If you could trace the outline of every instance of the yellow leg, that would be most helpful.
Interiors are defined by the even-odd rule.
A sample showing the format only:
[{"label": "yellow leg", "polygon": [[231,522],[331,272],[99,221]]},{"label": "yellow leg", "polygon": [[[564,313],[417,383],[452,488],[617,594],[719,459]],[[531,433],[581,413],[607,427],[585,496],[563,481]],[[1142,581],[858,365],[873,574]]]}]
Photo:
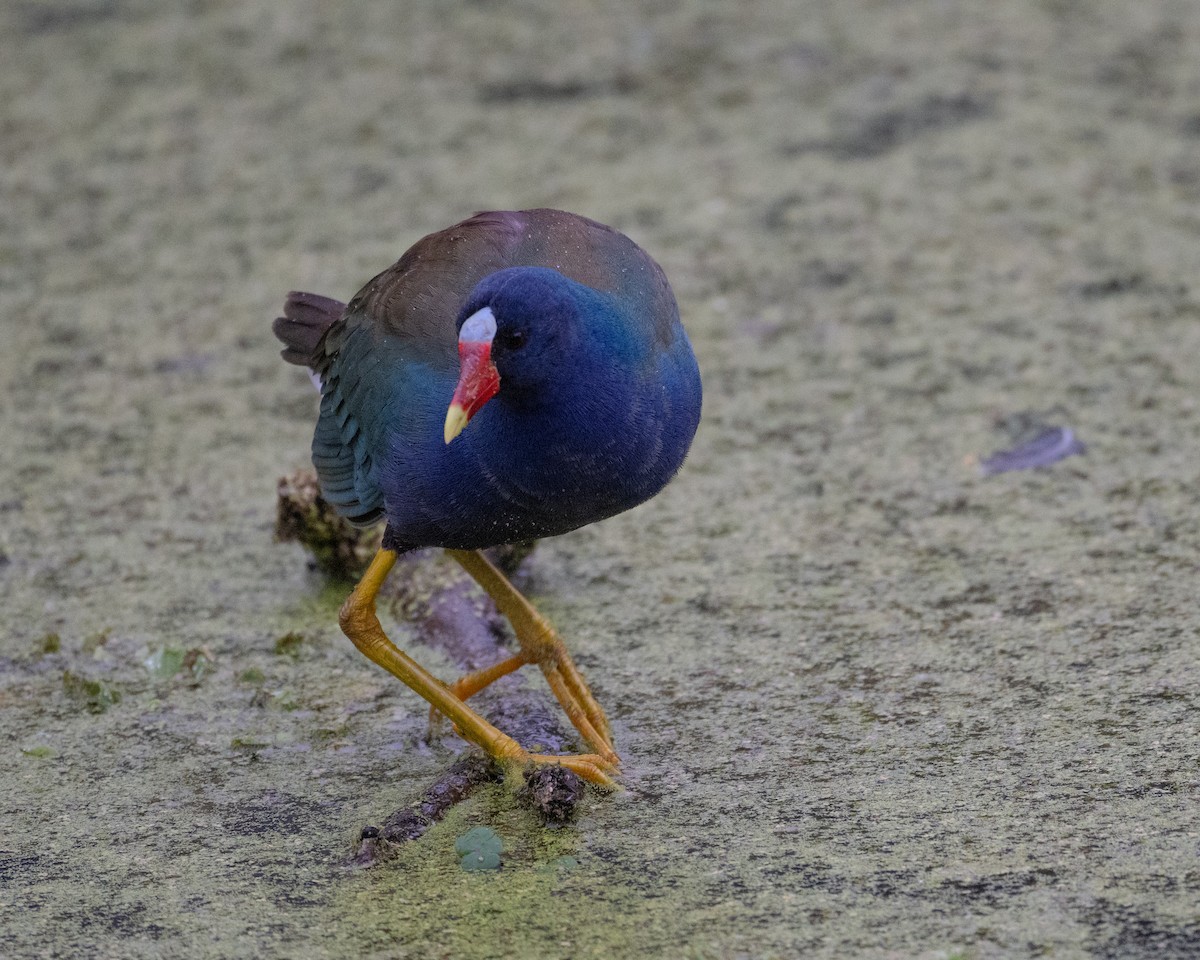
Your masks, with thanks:
[{"label": "yellow leg", "polygon": [[465,701],[503,677],[509,675],[529,663],[522,653],[508,658],[490,667],[465,675],[449,687],[459,698]]},{"label": "yellow leg", "polygon": [[[449,691],[464,702],[497,680],[518,670],[528,662],[522,654],[518,654],[491,666],[465,675],[449,686]],[[442,715],[435,707],[431,705],[429,719],[430,740],[437,735]]]},{"label": "yellow leg", "polygon": [[[595,754],[612,766],[620,762],[611,743],[611,731],[605,714],[593,697],[587,685],[553,627],[480,551],[448,550],[449,554],[480,584],[511,623],[521,648],[520,656],[526,662],[538,664],[568,717]],[[508,666],[513,658],[502,665]]]},{"label": "yellow leg", "polygon": [[425,699],[442,714],[451,720],[464,738],[475,744],[497,760],[507,764],[542,763],[561,763],[592,782],[610,786],[615,783],[609,775],[613,766],[612,762],[597,756],[561,757],[529,754],[516,742],[482,718],[440,681],[395,646],[384,633],[375,611],[375,600],[381,586],[398,558],[394,551],[382,549],[377,552],[367,571],[341,609],[339,619],[342,630],[363,654],[395,676]]}]

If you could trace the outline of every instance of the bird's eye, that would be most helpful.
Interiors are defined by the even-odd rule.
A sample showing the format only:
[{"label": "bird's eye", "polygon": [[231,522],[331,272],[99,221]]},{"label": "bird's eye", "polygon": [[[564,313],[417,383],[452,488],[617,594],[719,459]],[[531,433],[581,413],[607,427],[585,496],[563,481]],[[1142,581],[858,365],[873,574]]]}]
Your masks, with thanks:
[{"label": "bird's eye", "polygon": [[512,330],[504,330],[497,333],[496,339],[501,347],[507,350],[512,351],[518,350],[526,344],[526,335],[524,331],[519,329]]}]

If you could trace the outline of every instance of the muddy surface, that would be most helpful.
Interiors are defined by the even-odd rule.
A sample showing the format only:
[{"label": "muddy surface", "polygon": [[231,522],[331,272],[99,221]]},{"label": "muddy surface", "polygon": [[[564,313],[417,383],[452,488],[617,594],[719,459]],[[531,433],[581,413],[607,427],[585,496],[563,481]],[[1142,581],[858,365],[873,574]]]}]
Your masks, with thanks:
[{"label": "muddy surface", "polygon": [[[1200,951],[1199,712],[1200,415],[1200,7],[1189,0],[1027,0],[729,4],[536,2],[349,4],[20,0],[0,8],[0,599],[0,953],[7,957],[1006,957],[1195,957]],[[486,784],[387,864],[347,866],[361,831],[417,796],[455,761],[454,738],[424,745],[425,706],[358,656],[335,625],[347,587],[311,570],[300,546],[273,542],[276,480],[304,465],[317,401],[303,373],[280,362],[268,328],[290,288],[346,298],[419,236],[483,207],[564,206],[623,228],[658,258],[673,281],[706,378],[705,417],[690,461],[669,490],[637,511],[540,545],[526,563],[528,589],[567,639],[612,720],[625,767],[624,793],[587,796],[572,826],[551,830],[514,798],[520,783]],[[979,459],[1010,445],[1014,417],[1069,427],[1088,450],[1042,469],[981,476]],[[479,825],[503,839],[501,870],[465,873],[454,840]],[[442,677],[457,668],[396,615],[389,629]]]}]

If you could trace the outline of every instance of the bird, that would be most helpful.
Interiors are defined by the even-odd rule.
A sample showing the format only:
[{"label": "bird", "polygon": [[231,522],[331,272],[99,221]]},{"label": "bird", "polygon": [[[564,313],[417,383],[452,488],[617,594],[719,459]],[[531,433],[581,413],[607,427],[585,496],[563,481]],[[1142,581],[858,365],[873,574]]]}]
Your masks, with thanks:
[{"label": "bird", "polygon": [[[609,722],[555,629],[482,553],[485,548],[559,535],[633,508],[657,494],[681,469],[701,419],[702,391],[699,367],[662,267],[625,234],[586,217],[554,209],[482,212],[418,241],[346,303],[312,293],[291,292],[273,326],[285,361],[308,368],[321,394],[311,454],[324,499],[356,526],[386,521],[380,548],[339,612],[340,628],[362,653],[418,693],[464,737],[505,766],[557,764],[602,787],[616,787],[620,768]],[[513,627],[519,652],[447,685],[427,671],[385,636],[374,608],[378,592],[400,554],[428,546],[444,548],[490,596]],[[537,664],[586,747],[585,753],[557,755],[531,753],[475,711],[466,701],[491,683],[529,664]]]}]

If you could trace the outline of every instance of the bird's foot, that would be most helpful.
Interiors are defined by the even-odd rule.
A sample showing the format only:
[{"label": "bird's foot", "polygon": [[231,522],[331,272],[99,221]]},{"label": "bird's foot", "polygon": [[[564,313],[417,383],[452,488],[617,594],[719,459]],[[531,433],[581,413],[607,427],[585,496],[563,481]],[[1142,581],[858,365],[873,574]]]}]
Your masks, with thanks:
[{"label": "bird's foot", "polygon": [[559,765],[574,772],[583,779],[598,786],[615,790],[618,786],[615,777],[618,771],[616,764],[597,754],[560,755],[529,754],[527,759],[536,765]]},{"label": "bird's foot", "polygon": [[573,754],[561,755],[528,753],[516,740],[494,727],[460,701],[463,722],[454,722],[454,728],[457,733],[480,748],[505,768],[524,768],[530,765],[559,765],[571,770],[586,781],[605,788],[614,789],[618,787],[616,777],[618,764],[614,754],[612,758],[596,754]]},{"label": "bird's foot", "polygon": [[[536,662],[569,719],[594,754],[614,768],[620,761],[612,745],[610,727],[604,712],[594,698],[562,642],[551,632],[539,645],[529,644],[530,649],[482,670],[465,675],[446,687],[458,700],[465,701],[502,677],[509,675],[528,663]],[[439,733],[441,714],[436,707],[431,706],[429,717],[429,736],[432,740]]]},{"label": "bird's foot", "polygon": [[559,765],[571,770],[583,779],[599,786],[611,789],[618,787],[615,777],[618,771],[618,762],[613,754],[613,759],[597,754],[574,754],[562,755],[529,753],[510,737],[485,722],[481,721],[482,729],[477,731],[459,731],[465,738],[474,742],[503,766],[521,768],[530,765]]}]

